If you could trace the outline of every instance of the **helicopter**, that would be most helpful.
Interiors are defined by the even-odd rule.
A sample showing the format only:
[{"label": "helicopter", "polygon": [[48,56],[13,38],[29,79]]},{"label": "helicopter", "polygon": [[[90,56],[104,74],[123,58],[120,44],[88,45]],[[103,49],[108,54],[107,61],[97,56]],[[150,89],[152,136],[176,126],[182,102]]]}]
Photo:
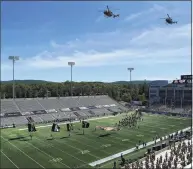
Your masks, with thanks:
[{"label": "helicopter", "polygon": [[115,14],[110,10],[108,6],[107,5],[107,9],[103,11],[101,12],[103,12],[105,17],[111,17],[115,18],[121,16],[119,14]]},{"label": "helicopter", "polygon": [[177,24],[177,21],[173,21],[171,17],[170,18],[169,14],[166,15],[169,17],[165,18],[159,18],[161,19],[165,19],[167,25],[168,24]]}]

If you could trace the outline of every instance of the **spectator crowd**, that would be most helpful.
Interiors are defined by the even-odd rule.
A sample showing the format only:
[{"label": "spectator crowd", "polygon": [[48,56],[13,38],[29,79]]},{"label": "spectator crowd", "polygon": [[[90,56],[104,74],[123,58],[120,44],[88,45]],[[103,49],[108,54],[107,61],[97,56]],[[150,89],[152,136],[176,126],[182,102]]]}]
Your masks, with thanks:
[{"label": "spectator crowd", "polygon": [[[128,169],[175,169],[177,168],[182,169],[186,166],[192,163],[192,145],[190,140],[185,140],[183,141],[178,143],[171,147],[167,147],[169,148],[158,154],[154,151],[147,155],[146,156],[144,159],[135,161],[136,162],[130,163],[126,161],[125,160],[125,164],[121,167],[119,168]],[[114,163],[114,169],[116,168],[116,163]],[[123,159],[123,157],[120,158]]]}]

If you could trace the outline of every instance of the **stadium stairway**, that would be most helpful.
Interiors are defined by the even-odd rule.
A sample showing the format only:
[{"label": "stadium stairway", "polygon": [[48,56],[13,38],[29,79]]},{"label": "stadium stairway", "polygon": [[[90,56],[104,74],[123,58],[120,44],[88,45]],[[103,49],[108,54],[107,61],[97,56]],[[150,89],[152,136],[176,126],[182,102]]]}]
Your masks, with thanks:
[{"label": "stadium stairway", "polygon": [[43,109],[44,110],[47,112],[44,106],[36,99],[37,102]]},{"label": "stadium stairway", "polygon": [[14,99],[13,102],[15,106],[16,106],[20,113],[21,113],[21,111],[17,104],[16,103]]}]

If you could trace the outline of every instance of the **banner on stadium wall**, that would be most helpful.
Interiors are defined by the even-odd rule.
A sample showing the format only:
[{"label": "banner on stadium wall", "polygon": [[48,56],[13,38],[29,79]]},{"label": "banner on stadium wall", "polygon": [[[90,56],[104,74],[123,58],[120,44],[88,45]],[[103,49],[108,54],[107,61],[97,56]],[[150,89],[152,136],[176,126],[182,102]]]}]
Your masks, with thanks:
[{"label": "banner on stadium wall", "polygon": [[10,113],[6,113],[5,112],[4,117],[12,117],[21,116],[23,115],[19,112],[14,112]]},{"label": "banner on stadium wall", "polygon": [[96,109],[96,107],[94,106],[89,106],[86,108],[91,109]]},{"label": "banner on stadium wall", "polygon": [[108,106],[112,107],[115,107],[117,105],[114,104],[112,104]]},{"label": "banner on stadium wall", "polygon": [[62,112],[67,112],[72,111],[68,108],[64,108],[59,110]]},{"label": "banner on stadium wall", "polygon": [[35,111],[31,111],[35,114],[46,114],[48,113],[44,110],[39,110]]},{"label": "banner on stadium wall", "polygon": [[33,115],[35,113],[31,112],[21,112],[21,113],[23,116],[28,115]]},{"label": "banner on stadium wall", "polygon": [[103,105],[103,107],[104,107],[107,108],[105,107],[110,107],[110,105]]},{"label": "banner on stadium wall", "polygon": [[89,108],[83,107],[79,107],[81,111],[82,110],[87,110]]},{"label": "banner on stadium wall", "polygon": [[77,111],[81,109],[78,107],[74,107],[69,109],[72,111]]},{"label": "banner on stadium wall", "polygon": [[54,109],[45,110],[49,113],[56,113],[58,112]]},{"label": "banner on stadium wall", "polygon": [[94,107],[99,108],[103,108],[103,106],[101,105],[97,105]]}]

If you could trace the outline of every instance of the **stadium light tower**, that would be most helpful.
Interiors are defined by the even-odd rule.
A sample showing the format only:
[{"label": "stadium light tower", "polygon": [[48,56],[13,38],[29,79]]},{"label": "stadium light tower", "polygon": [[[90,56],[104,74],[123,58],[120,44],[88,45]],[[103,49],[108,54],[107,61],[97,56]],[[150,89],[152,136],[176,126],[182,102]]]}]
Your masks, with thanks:
[{"label": "stadium light tower", "polygon": [[12,88],[13,92],[12,90],[13,94],[11,95],[13,95],[13,99],[15,99],[15,86],[14,73],[14,66],[16,61],[19,60],[19,56],[9,56],[9,60],[12,60],[13,66],[13,90]]},{"label": "stadium light tower", "polygon": [[128,71],[130,71],[130,83],[131,81],[131,74],[134,69],[135,68],[128,68]]},{"label": "stadium light tower", "polygon": [[72,68],[75,64],[75,62],[68,62],[68,64],[71,68],[71,83],[70,87],[71,91],[71,97],[72,95]]}]

